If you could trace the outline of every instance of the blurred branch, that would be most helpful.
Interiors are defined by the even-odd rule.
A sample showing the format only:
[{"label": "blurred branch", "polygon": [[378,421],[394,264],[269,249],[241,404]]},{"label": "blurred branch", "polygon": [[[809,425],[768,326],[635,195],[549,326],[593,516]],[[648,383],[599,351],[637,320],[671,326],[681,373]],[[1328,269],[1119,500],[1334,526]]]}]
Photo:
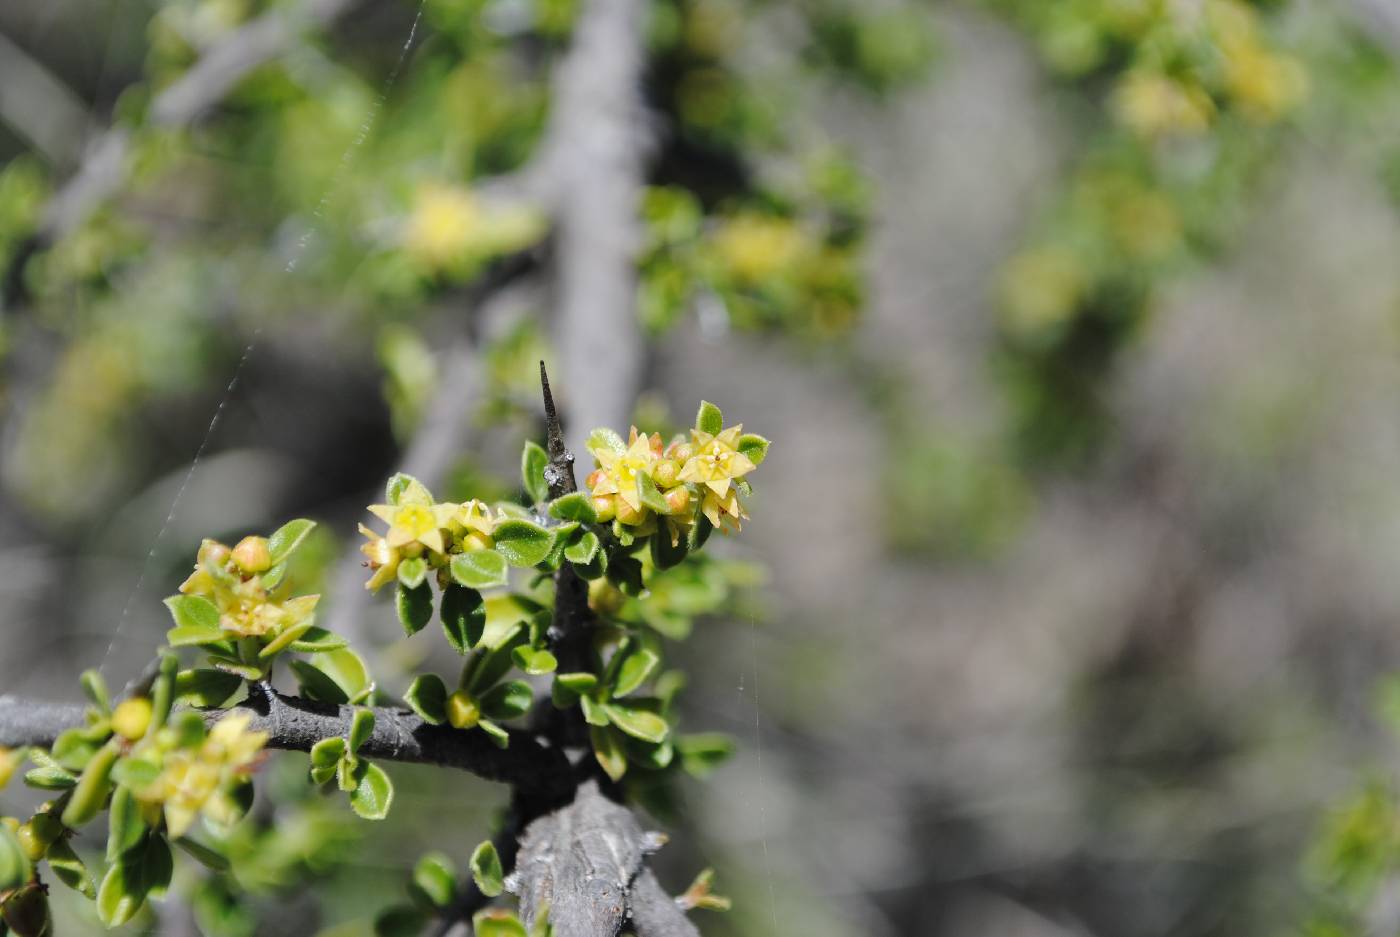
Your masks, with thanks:
[{"label": "blurred branch", "polygon": [[579,440],[593,427],[627,422],[642,375],[643,343],[635,313],[637,214],[644,174],[644,105],[641,93],[645,4],[638,0],[588,0],[578,18],[570,50],[555,71],[552,84],[553,122],[544,141],[545,168],[556,213],[558,320],[556,340],[564,386],[568,387],[570,423]]},{"label": "blurred branch", "polygon": [[[191,123],[219,102],[239,81],[255,69],[290,50],[306,31],[325,28],[355,6],[360,0],[309,0],[293,8],[277,6],[238,28],[208,50],[180,78],[154,96],[149,109],[148,123],[155,128],[177,128]],[[112,126],[91,145],[77,173],[62,186],[46,206],[38,228],[12,256],[0,286],[0,312],[11,307],[23,296],[23,272],[33,257],[82,224],[97,208],[117,191],[126,180],[131,131],[121,126]],[[0,63],[8,57],[8,52],[0,48]]]},{"label": "blurred branch", "polygon": [[89,130],[89,119],[87,109],[82,99],[4,34],[0,32],[0,118],[28,141],[53,165],[65,169],[77,163],[82,143]]},{"label": "blurred branch", "polygon": [[[408,711],[389,707],[375,707],[375,729],[358,752],[366,757],[398,762],[431,764],[465,770],[487,780],[505,783],[544,798],[566,797],[572,786],[572,768],[562,752],[526,732],[513,731],[508,748],[498,748],[485,733],[432,725]],[[204,716],[211,724],[230,712],[251,713],[250,729],[268,734],[268,748],[304,752],[321,739],[347,736],[355,707],[317,702],[256,688],[247,701],[227,710],[209,710]],[[64,703],[50,703],[10,696],[0,696],[0,747],[50,746],[64,730],[85,725],[83,705]]]},{"label": "blurred branch", "polygon": [[699,931],[686,917],[680,905],[662,887],[650,869],[643,868],[637,876],[629,892],[629,906],[632,928],[637,937],[699,937]]}]

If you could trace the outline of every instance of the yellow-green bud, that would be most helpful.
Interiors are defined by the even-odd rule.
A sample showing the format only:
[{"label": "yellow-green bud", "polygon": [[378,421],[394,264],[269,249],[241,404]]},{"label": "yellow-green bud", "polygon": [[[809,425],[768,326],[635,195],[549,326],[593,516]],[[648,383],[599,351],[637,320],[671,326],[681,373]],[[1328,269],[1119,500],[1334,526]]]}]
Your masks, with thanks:
[{"label": "yellow-green bud", "polygon": [[487,549],[493,548],[494,544],[493,539],[477,531],[467,532],[462,539],[462,545],[464,550],[469,551]]},{"label": "yellow-green bud", "polygon": [[23,760],[19,752],[12,749],[0,746],[0,790],[5,787]]},{"label": "yellow-green bud", "polygon": [[668,489],[676,486],[680,468],[679,463],[668,459],[664,459],[657,462],[652,469],[652,476],[653,480],[659,488]]},{"label": "yellow-green bud", "polygon": [[682,486],[669,490],[663,495],[671,514],[681,514],[690,503],[690,490]]},{"label": "yellow-green bud", "polygon": [[619,497],[616,501],[616,517],[622,524],[633,526],[640,525],[646,518],[646,507],[635,508]]},{"label": "yellow-green bud", "polygon": [[31,824],[27,823],[20,826],[15,834],[15,838],[25,856],[32,862],[40,861],[45,856],[49,843],[44,841],[36,832]]},{"label": "yellow-green bud", "polygon": [[266,571],[271,565],[271,556],[267,538],[255,536],[249,536],[242,539],[234,548],[232,552],[232,558],[239,568],[246,573],[254,574]]},{"label": "yellow-green bud", "polygon": [[602,495],[591,498],[596,513],[598,522],[603,523],[611,521],[616,515],[616,497],[612,495]]},{"label": "yellow-green bud", "polygon": [[471,696],[464,691],[459,690],[450,695],[447,701],[446,708],[449,723],[457,729],[469,729],[475,727],[479,722],[481,713],[478,706]]},{"label": "yellow-green bud", "polygon": [[204,539],[201,544],[197,557],[200,565],[222,565],[227,562],[231,552],[228,546],[220,542],[210,539]]},{"label": "yellow-green bud", "polygon": [[144,697],[133,697],[120,703],[113,712],[111,719],[112,727],[115,732],[128,740],[135,741],[144,736],[150,724],[153,708],[150,700]]}]

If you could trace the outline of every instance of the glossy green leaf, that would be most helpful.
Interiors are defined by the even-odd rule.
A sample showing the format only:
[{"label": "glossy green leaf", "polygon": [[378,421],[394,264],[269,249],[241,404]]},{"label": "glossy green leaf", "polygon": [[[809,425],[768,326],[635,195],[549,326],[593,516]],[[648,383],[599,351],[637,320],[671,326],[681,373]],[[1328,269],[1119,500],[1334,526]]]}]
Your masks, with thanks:
[{"label": "glossy green leaf", "polygon": [[360,702],[369,696],[374,687],[363,660],[351,648],[342,648],[338,650],[316,654],[308,660],[291,660],[291,666],[303,693],[319,701],[339,704]]},{"label": "glossy green leaf", "polygon": [[180,672],[176,678],[175,695],[177,703],[200,708],[229,708],[246,698],[248,692],[247,683],[236,675],[209,668],[199,668]]},{"label": "glossy green leaf", "polygon": [[271,565],[275,566],[283,562],[300,545],[316,526],[316,522],[303,518],[290,521],[283,525],[269,537],[268,545]]},{"label": "glossy green leaf", "polygon": [[64,825],[75,829],[91,821],[105,805],[110,786],[110,774],[119,754],[119,750],[114,740],[102,747],[89,761],[73,790],[73,794],[62,815]]},{"label": "glossy green leaf", "polygon": [[494,549],[480,549],[453,556],[450,562],[450,572],[454,581],[461,586],[477,590],[507,585],[508,581],[508,565],[504,556]]},{"label": "glossy green leaf", "polygon": [[505,749],[509,747],[509,734],[507,730],[489,719],[483,718],[478,723],[477,727],[487,734],[498,748]]},{"label": "glossy green leaf", "polygon": [[445,634],[449,642],[459,654],[465,654],[481,642],[486,627],[486,608],[480,593],[464,586],[453,584],[443,590],[440,612],[440,616]]},{"label": "glossy green leaf", "polygon": [[748,458],[756,466],[764,461],[770,444],[769,440],[757,434],[748,433],[740,436],[737,445],[738,450]]},{"label": "glossy green leaf", "polygon": [[354,711],[348,736],[348,744],[350,753],[357,753],[364,743],[372,735],[375,725],[375,715],[372,710],[360,707]]},{"label": "glossy green leaf", "polygon": [[412,476],[404,473],[397,473],[388,480],[386,487],[386,499],[388,504],[396,506],[402,504],[433,504],[433,498],[429,490],[422,483]]},{"label": "glossy green leaf", "polygon": [[607,727],[611,722],[605,709],[593,697],[584,695],[579,700],[585,720],[590,725],[597,727]]},{"label": "glossy green leaf", "polygon": [[592,431],[588,438],[586,446],[589,450],[606,449],[618,454],[625,453],[627,446],[623,439],[614,431],[608,428],[599,428]]},{"label": "glossy green leaf", "polygon": [[537,676],[553,672],[557,667],[557,660],[551,652],[544,648],[534,648],[527,646],[522,646],[515,649],[512,656],[516,665],[528,675]]},{"label": "glossy green leaf", "polygon": [[685,558],[689,551],[689,541],[685,538],[680,538],[674,545],[666,531],[660,531],[650,539],[650,553],[653,565],[658,570],[668,570],[680,564]]},{"label": "glossy green leaf", "polygon": [[181,837],[173,841],[175,845],[179,847],[206,867],[217,872],[227,872],[230,868],[229,859],[221,853],[207,846],[187,837]]},{"label": "glossy green leaf", "polygon": [[147,836],[142,847],[125,854],[121,861],[110,866],[99,888],[96,903],[99,917],[107,927],[115,927],[130,921],[140,909],[148,897],[162,895],[168,886],[173,869],[173,861],[164,838],[159,836]]},{"label": "glossy green leaf", "polygon": [[701,778],[709,774],[719,765],[732,756],[736,748],[735,739],[722,733],[695,733],[678,736],[675,744],[684,770],[694,777]]},{"label": "glossy green leaf", "polygon": [[429,673],[416,676],[405,695],[405,701],[413,711],[428,723],[439,725],[446,721],[446,701],[448,694],[447,688],[441,678],[434,674]]},{"label": "glossy green leaf", "polygon": [[464,667],[462,688],[474,694],[484,692],[502,678],[514,664],[513,651],[528,640],[528,629],[522,624],[516,624],[505,633],[494,647],[477,649]]},{"label": "glossy green leaf", "polygon": [[333,768],[339,764],[347,750],[346,739],[339,737],[329,737],[317,741],[311,748],[309,754],[311,768]]},{"label": "glossy green leaf", "polygon": [[471,857],[470,865],[473,878],[480,892],[487,897],[498,897],[504,890],[504,873],[499,855],[494,845],[489,839],[477,846]]},{"label": "glossy green leaf", "polygon": [[550,569],[556,569],[562,564],[565,551],[579,530],[581,525],[575,520],[562,523],[551,529],[552,538],[550,547],[543,562]]},{"label": "glossy green leaf", "polygon": [[660,663],[660,657],[649,649],[639,646],[623,652],[623,657],[612,684],[612,696],[616,698],[629,695],[641,686],[652,674]]},{"label": "glossy green leaf", "polygon": [[141,805],[130,789],[124,786],[118,786],[110,801],[108,836],[106,847],[106,861],[110,863],[118,861],[120,857],[142,843],[148,827],[142,816]]},{"label": "glossy green leaf", "polygon": [[218,632],[216,639],[224,637],[220,625],[220,616],[217,607],[208,599],[201,596],[189,595],[175,595],[164,600],[178,629],[187,629],[193,631],[209,631]]},{"label": "glossy green leaf", "polygon": [[522,478],[523,484],[532,504],[541,504],[548,500],[548,485],[544,476],[544,470],[548,462],[548,456],[544,449],[532,441],[527,441],[524,446],[522,457]]},{"label": "glossy green leaf", "polygon": [[723,429],[723,418],[722,411],[715,405],[707,401],[702,400],[697,413],[695,424],[695,428],[711,435],[718,435]]},{"label": "glossy green leaf", "polygon": [[96,896],[96,884],[90,872],[74,851],[66,839],[60,838],[49,845],[46,859],[51,869],[60,882],[92,901]]},{"label": "glossy green leaf", "polygon": [[388,775],[377,765],[367,762],[361,762],[355,787],[350,797],[351,806],[359,817],[369,820],[381,820],[387,817],[393,798],[393,785]]},{"label": "glossy green leaf", "polygon": [[85,694],[96,707],[104,713],[110,712],[111,708],[110,697],[107,686],[100,672],[89,668],[80,675],[80,683]]},{"label": "glossy green leaf", "polygon": [[80,771],[107,739],[106,731],[96,735],[87,728],[76,728],[64,731],[55,740],[50,752],[56,761],[60,763],[63,767],[72,771]]},{"label": "glossy green leaf", "polygon": [[519,567],[533,567],[545,559],[553,542],[553,537],[549,531],[535,523],[526,520],[512,519],[499,523],[494,532],[495,548],[511,565]]},{"label": "glossy green leaf", "polygon": [[565,547],[564,554],[565,558],[574,564],[585,565],[591,563],[600,553],[601,541],[593,531],[584,531],[576,541]]},{"label": "glossy green leaf", "polygon": [[523,681],[516,680],[503,683],[490,689],[480,697],[479,703],[482,713],[492,719],[508,719],[517,717],[527,712],[533,703],[533,692],[529,684]]},{"label": "glossy green leaf", "polygon": [[347,639],[319,626],[312,626],[291,644],[289,650],[300,653],[316,653],[337,650],[348,646]]},{"label": "glossy green leaf", "polygon": [[548,511],[551,516],[561,520],[591,524],[597,522],[597,514],[590,497],[583,492],[572,492],[562,496],[551,503]]},{"label": "glossy green leaf", "polygon": [[649,475],[640,471],[636,473],[635,479],[637,494],[643,506],[652,510],[661,515],[666,515],[670,513],[670,507]]},{"label": "glossy green leaf", "polygon": [[647,742],[659,743],[665,739],[669,731],[669,725],[664,718],[657,714],[644,709],[612,703],[605,703],[601,706],[613,724],[628,734]]},{"label": "glossy green leaf", "polygon": [[590,738],[596,759],[607,775],[614,781],[620,781],[626,773],[628,764],[621,735],[609,727],[593,726],[590,730]]},{"label": "glossy green leaf", "polygon": [[310,621],[305,621],[287,628],[280,633],[261,650],[258,655],[260,659],[267,659],[275,656],[309,631],[312,627]]},{"label": "glossy green leaf", "polygon": [[395,606],[397,615],[406,634],[410,636],[420,632],[432,618],[433,604],[431,587],[419,576],[416,586],[410,586],[400,583],[397,588]]}]

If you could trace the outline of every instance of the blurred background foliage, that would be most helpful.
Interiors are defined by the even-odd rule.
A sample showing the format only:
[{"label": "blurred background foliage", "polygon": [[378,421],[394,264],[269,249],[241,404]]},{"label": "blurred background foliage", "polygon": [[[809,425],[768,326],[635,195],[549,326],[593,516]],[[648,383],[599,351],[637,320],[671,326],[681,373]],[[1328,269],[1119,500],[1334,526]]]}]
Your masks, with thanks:
[{"label": "blurred background foliage", "polygon": [[[1400,818],[1385,673],[1398,667],[1400,406],[1400,15],[1382,0],[651,0],[643,91],[651,140],[640,202],[635,326],[646,342],[638,419],[667,433],[705,396],[776,440],[753,532],[674,589],[676,606],[700,616],[687,656],[686,726],[734,732],[739,756],[674,806],[673,887],[700,865],[715,865],[736,910],[704,920],[706,934],[1206,935],[1395,933]],[[547,264],[553,237],[531,176],[552,106],[550,82],[585,0],[366,0],[245,76],[188,126],[159,121],[152,102],[259,16],[310,9],[305,0],[56,0],[0,7],[0,230],[0,628],[0,691],[55,696],[97,664],[118,684],[144,661],[163,629],[159,600],[181,579],[200,536],[235,537],[298,514],[325,521],[304,560],[338,604],[336,571],[366,498],[433,424],[434,401],[468,368],[481,377],[453,410],[469,429],[443,496],[496,499],[517,484],[513,438],[538,429],[534,363],[557,358],[548,282],[503,315],[481,314],[480,289]],[[489,787],[404,767],[393,824],[350,826],[341,804],[305,796],[293,758],[266,777],[282,804],[248,826],[235,879],[190,877],[165,914],[135,926],[164,933],[362,935],[425,850],[464,860],[499,805]],[[60,238],[34,240],[102,128],[129,135],[121,186]],[[431,652],[395,639],[394,615],[380,603],[365,618],[388,682]],[[60,932],[83,932],[75,903]]]}]

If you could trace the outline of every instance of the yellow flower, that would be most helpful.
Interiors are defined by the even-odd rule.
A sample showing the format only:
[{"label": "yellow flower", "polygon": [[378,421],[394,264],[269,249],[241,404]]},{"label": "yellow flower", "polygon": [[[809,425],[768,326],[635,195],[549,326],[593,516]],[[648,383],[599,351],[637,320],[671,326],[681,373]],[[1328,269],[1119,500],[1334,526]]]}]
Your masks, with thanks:
[{"label": "yellow flower", "polygon": [[726,531],[740,531],[740,521],[749,519],[738,498],[737,490],[730,490],[727,495],[717,495],[713,489],[706,488],[701,508],[702,512],[716,528]]},{"label": "yellow flower", "polygon": [[1115,90],[1113,104],[1118,118],[1133,131],[1144,137],[1155,137],[1176,134],[1187,135],[1200,133],[1208,128],[1214,116],[1214,107],[1208,94],[1198,84],[1180,81],[1155,70],[1142,68],[1129,71]]},{"label": "yellow flower", "polygon": [[473,499],[458,505],[452,505],[455,509],[451,519],[452,523],[468,532],[473,532],[488,538],[493,537],[496,521],[486,503]]},{"label": "yellow flower", "polygon": [[402,557],[399,550],[389,545],[385,538],[377,534],[361,523],[358,530],[369,540],[359,548],[367,558],[368,565],[374,571],[366,586],[368,590],[375,591],[396,578],[398,566]]},{"label": "yellow flower", "polygon": [[178,587],[181,593],[207,597],[220,611],[220,627],[229,633],[240,636],[259,636],[276,633],[301,623],[312,614],[319,599],[318,595],[300,596],[280,603],[272,600],[259,575],[243,571],[227,546],[207,539],[201,547],[197,569]]},{"label": "yellow flower", "polygon": [[22,764],[25,756],[25,750],[0,747],[0,790],[5,787],[18,767]]},{"label": "yellow flower", "polygon": [[650,475],[653,466],[658,460],[662,443],[659,434],[639,434],[636,428],[632,427],[627,449],[621,453],[603,445],[591,450],[600,468],[589,477],[594,480],[591,495],[595,498],[614,494],[632,510],[628,513],[619,507],[618,516],[626,523],[640,523],[645,517],[637,490],[636,478],[639,473]]},{"label": "yellow flower", "polygon": [[801,230],[790,220],[754,214],[743,214],[727,220],[714,237],[714,244],[722,264],[735,279],[747,283],[758,283],[790,271],[801,258],[807,246]]},{"label": "yellow flower", "polygon": [[223,717],[197,748],[172,750],[164,756],[161,772],[152,784],[137,794],[142,801],[163,805],[168,832],[173,837],[184,836],[198,815],[203,814],[216,822],[227,823],[237,818],[237,807],[230,795],[231,788],[255,769],[267,739],[266,733],[247,731],[251,716],[246,713]]},{"label": "yellow flower", "polygon": [[714,435],[698,430],[692,430],[694,452],[686,461],[678,476],[679,481],[704,484],[715,497],[722,498],[730,491],[731,481],[742,478],[755,468],[754,463],[736,447],[742,430],[742,425],[736,425]]},{"label": "yellow flower", "polygon": [[420,187],[405,236],[405,249],[430,268],[444,268],[458,262],[468,253],[471,242],[482,222],[482,212],[475,197],[469,190],[454,186],[431,184]]},{"label": "yellow flower", "polygon": [[390,547],[402,550],[410,556],[422,551],[413,549],[417,545],[439,554],[447,552],[442,529],[447,527],[459,510],[459,505],[448,503],[434,504],[412,503],[402,503],[398,505],[369,505],[368,510],[390,525],[385,539]]}]

